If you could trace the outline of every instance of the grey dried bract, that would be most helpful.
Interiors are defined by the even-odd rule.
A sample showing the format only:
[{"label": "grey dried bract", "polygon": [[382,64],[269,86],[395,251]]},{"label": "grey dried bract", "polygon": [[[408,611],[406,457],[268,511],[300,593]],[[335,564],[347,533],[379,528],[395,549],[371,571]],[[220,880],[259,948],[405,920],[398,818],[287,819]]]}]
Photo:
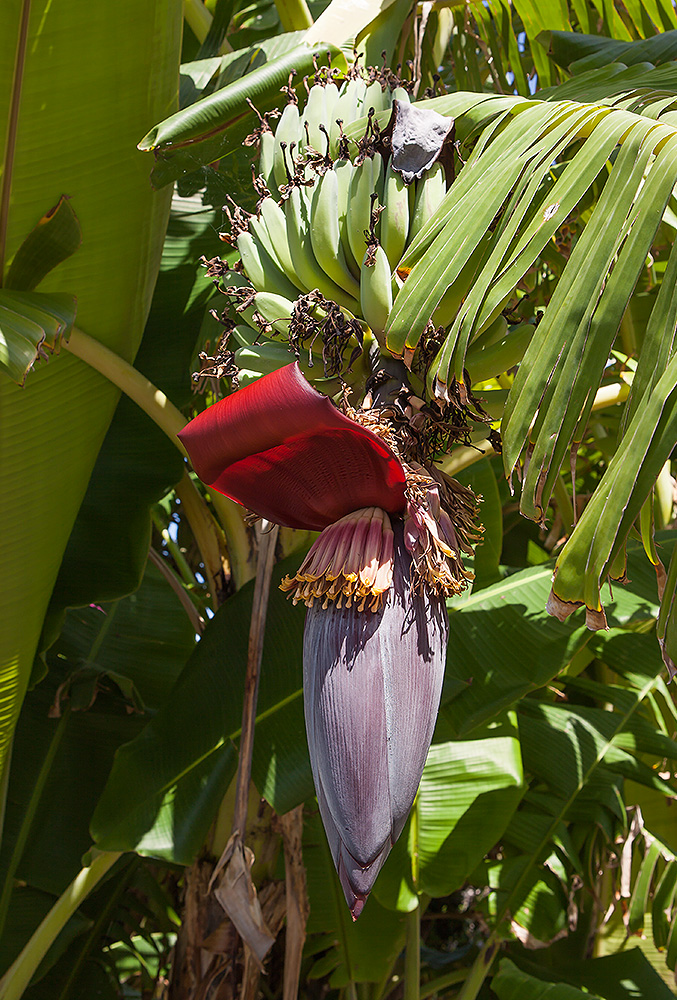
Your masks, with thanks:
[{"label": "grey dried bract", "polygon": [[360,612],[354,603],[351,608],[321,607],[318,601],[307,612],[304,645],[304,698],[309,749],[319,806],[334,861],[353,919],[359,915],[379,871],[405,823],[417,791],[435,725],[444,672],[449,625],[444,600],[427,592],[414,594],[411,587],[411,559],[404,545],[401,522],[395,528],[394,581],[379,612]]},{"label": "grey dried bract", "polygon": [[454,119],[440,114],[432,110],[424,110],[413,105],[394,100],[391,141],[393,169],[400,173],[405,183],[410,184],[415,179],[420,179],[439,157],[445,142],[453,127]]}]

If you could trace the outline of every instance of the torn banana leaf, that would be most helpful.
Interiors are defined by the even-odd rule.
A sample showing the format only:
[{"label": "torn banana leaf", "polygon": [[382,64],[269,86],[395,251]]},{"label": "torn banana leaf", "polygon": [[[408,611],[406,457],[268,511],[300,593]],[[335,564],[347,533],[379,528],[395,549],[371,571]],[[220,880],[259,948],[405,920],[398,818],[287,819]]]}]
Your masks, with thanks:
[{"label": "torn banana leaf", "polygon": [[0,293],[0,368],[16,383],[23,386],[27,375],[36,360],[48,350],[52,353],[58,350],[61,340],[68,335],[75,319],[76,304],[74,297],[61,293],[15,292],[2,289]]},{"label": "torn banana leaf", "polygon": [[677,550],[673,550],[669,566],[657,622],[657,635],[663,659],[672,680],[677,673],[677,604],[675,600],[677,587]]},{"label": "torn banana leaf", "polygon": [[664,463],[672,451],[677,437],[677,355],[674,355],[655,387],[645,395],[603,477],[557,561],[548,610],[562,621],[582,603],[587,607],[587,623],[589,628],[602,628],[606,626],[600,591],[608,569],[622,547],[633,523],[651,490]]}]

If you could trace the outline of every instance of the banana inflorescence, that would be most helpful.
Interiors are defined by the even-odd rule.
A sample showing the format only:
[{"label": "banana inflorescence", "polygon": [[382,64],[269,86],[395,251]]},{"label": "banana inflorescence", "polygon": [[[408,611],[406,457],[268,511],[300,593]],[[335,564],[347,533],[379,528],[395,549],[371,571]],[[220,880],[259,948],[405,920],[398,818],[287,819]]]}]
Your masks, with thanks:
[{"label": "banana inflorescence", "polygon": [[[236,208],[230,213],[231,233],[223,237],[240,252],[241,261],[235,267],[233,283],[221,282],[234,297],[238,320],[249,324],[259,335],[246,349],[247,372],[256,373],[256,356],[259,351],[261,375],[270,369],[272,357],[270,338],[286,337],[295,349],[319,334],[325,340],[330,315],[332,330],[338,325],[341,342],[337,357],[354,359],[369,341],[410,364],[412,352],[395,337],[387,338],[389,315],[411,269],[400,264],[407,249],[443,206],[451,176],[440,155],[413,177],[396,165],[391,140],[393,124],[403,106],[409,115],[409,93],[393,75],[355,68],[341,81],[326,70],[319,71],[302,108],[291,88],[286,88],[289,98],[273,132],[266,115],[252,141],[258,139],[260,154],[254,183],[259,199],[255,215]],[[433,311],[429,329],[449,330],[473,281],[477,263],[474,257]],[[300,316],[300,301],[310,315]]]}]

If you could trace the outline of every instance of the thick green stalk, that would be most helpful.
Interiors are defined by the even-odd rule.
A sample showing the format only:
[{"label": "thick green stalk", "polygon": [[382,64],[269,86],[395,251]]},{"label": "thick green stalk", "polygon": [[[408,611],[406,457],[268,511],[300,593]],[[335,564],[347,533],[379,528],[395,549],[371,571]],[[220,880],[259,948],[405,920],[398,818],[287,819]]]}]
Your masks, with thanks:
[{"label": "thick green stalk", "polygon": [[232,582],[235,590],[239,589],[255,576],[255,568],[254,547],[252,543],[252,538],[243,517],[244,511],[241,506],[215,490],[210,490],[209,496],[227,540],[228,555]]},{"label": "thick green stalk", "polygon": [[488,974],[499,949],[499,937],[495,930],[486,940],[467,976],[461,990],[455,1000],[475,1000]]},{"label": "thick green stalk", "polygon": [[424,1000],[436,993],[440,993],[445,990],[450,986],[459,984],[464,982],[469,971],[465,968],[454,970],[424,984],[421,989],[420,994],[420,1000]]},{"label": "thick green stalk", "polygon": [[151,519],[169,552],[184,583],[189,586],[197,586],[197,581],[193,572],[178,544],[171,536],[169,532],[164,526],[160,517],[154,510],[151,510]]},{"label": "thick green stalk", "polygon": [[185,472],[181,480],[175,488],[176,495],[181,504],[182,511],[190,525],[192,533],[201,555],[205,571],[206,582],[211,598],[212,609],[216,611],[221,602],[220,594],[223,588],[224,576],[224,537],[222,531],[187,472]]},{"label": "thick green stalk", "polygon": [[199,42],[202,44],[205,40],[211,27],[213,19],[212,15],[205,5],[201,0],[183,0],[183,11],[184,19],[191,29]]},{"label": "thick green stalk", "polygon": [[104,876],[121,856],[121,852],[97,852],[90,866],[83,869],[59,898],[33,934],[17,958],[10,967],[0,981],[0,1000],[20,1000],[44,957],[60,932],[74,913]]},{"label": "thick green stalk", "polygon": [[[177,435],[187,422],[185,418],[163,392],[147,379],[130,364],[96,340],[75,327],[64,347],[73,354],[98,371],[129,396],[164,432],[185,457],[186,452]],[[247,564],[250,558],[250,549],[246,528],[233,502],[219,495],[213,505],[221,517],[232,565],[235,570],[235,584],[239,587],[253,575]],[[200,531],[206,526],[205,518],[213,520],[200,496],[198,504],[186,504],[186,513],[204,561],[210,558],[200,544],[200,538],[206,543],[210,532]],[[177,488],[177,496],[180,489],[191,494],[191,499],[195,499],[197,491],[186,475]],[[215,572],[221,566],[212,560],[211,570]],[[204,516],[198,519],[197,506],[203,508]],[[218,595],[212,591],[215,601]],[[190,520],[194,511],[195,519]]]},{"label": "thick green stalk", "polygon": [[307,29],[313,24],[313,20],[306,2],[306,0],[275,0],[275,4],[277,9],[281,25],[284,32],[294,31]]},{"label": "thick green stalk", "polygon": [[100,939],[101,935],[105,933],[111,920],[111,916],[122,895],[127,889],[132,876],[140,864],[140,859],[136,856],[132,855],[129,863],[116,879],[116,885],[107,902],[99,912],[82,945],[79,949],[78,955],[70,969],[68,977],[59,994],[59,1000],[67,1000],[72,994],[72,990],[87,959]]},{"label": "thick green stalk", "polygon": [[126,394],[158,424],[185,457],[186,453],[177,435],[187,422],[185,418],[164,394],[130,364],[98,341],[74,327],[71,332],[69,340],[63,344],[66,349],[106,377]]},{"label": "thick green stalk", "polygon": [[420,904],[407,915],[407,928],[404,977],[404,1000],[420,1000],[420,924],[421,908]]},{"label": "thick green stalk", "polygon": [[47,752],[43,761],[17,836],[9,863],[0,901],[0,938],[4,932],[5,925],[14,884],[14,880],[43,790],[64,733],[70,710],[66,709],[55,727]]}]

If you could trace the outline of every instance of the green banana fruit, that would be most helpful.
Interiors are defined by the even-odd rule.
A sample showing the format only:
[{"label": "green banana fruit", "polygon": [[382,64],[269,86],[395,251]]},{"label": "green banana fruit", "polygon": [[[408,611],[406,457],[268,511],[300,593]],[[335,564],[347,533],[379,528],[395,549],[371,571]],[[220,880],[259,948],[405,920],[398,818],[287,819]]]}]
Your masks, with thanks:
[{"label": "green banana fruit", "polygon": [[392,91],[391,100],[391,105],[394,100],[397,100],[401,103],[411,104],[411,98],[409,92],[403,87],[397,87]]},{"label": "green banana fruit", "polygon": [[340,93],[339,89],[334,82],[329,82],[325,88],[326,114],[326,119],[323,123],[328,132],[330,129],[330,123],[336,118],[336,109],[338,104]]},{"label": "green banana fruit", "polygon": [[320,84],[316,84],[310,88],[307,101],[300,118],[302,137],[300,149],[304,150],[308,142],[316,151],[323,152],[327,142],[318,126],[322,125],[326,128],[328,119],[327,114],[326,88]]},{"label": "green banana fruit", "polygon": [[317,289],[328,299],[332,300],[355,313],[357,305],[356,300],[329,278],[318,264],[313,251],[310,231],[309,204],[305,194],[295,186],[285,204],[285,212],[287,224],[287,236],[293,265],[300,281],[304,284],[306,292]]},{"label": "green banana fruit", "polygon": [[501,312],[472,342],[472,347],[476,350],[482,351],[503,339],[508,334],[508,324],[504,315]]},{"label": "green banana fruit", "polygon": [[387,110],[390,106],[391,101],[389,88],[383,89],[379,81],[375,80],[367,88],[363,98],[362,107],[362,114],[367,115],[372,107],[377,115],[381,112]]},{"label": "green banana fruit", "polygon": [[405,184],[400,174],[392,169],[392,157],[385,173],[383,204],[384,208],[380,218],[380,238],[381,244],[386,253],[392,270],[395,270],[400,260],[406,244],[409,232],[410,216],[409,206],[410,194],[409,186]]},{"label": "green banana fruit", "polygon": [[347,265],[353,276],[359,279],[360,267],[352,252],[348,235],[347,213],[350,195],[350,186],[354,171],[353,162],[348,159],[336,159],[334,163],[334,171],[337,180],[338,196],[338,218],[341,243]]},{"label": "green banana fruit", "polygon": [[363,113],[360,109],[367,87],[366,81],[361,78],[347,80],[339,91],[339,97],[334,107],[328,126],[330,134],[332,155],[336,155],[338,140],[340,133],[337,121],[341,120],[345,125],[353,121]]},{"label": "green banana fruit", "polygon": [[417,184],[415,204],[410,226],[409,237],[409,242],[412,242],[436,211],[446,195],[446,180],[444,167],[437,161]]},{"label": "green banana fruit", "polygon": [[310,229],[312,246],[318,263],[330,278],[357,300],[360,293],[360,285],[348,268],[341,242],[340,232],[339,187],[337,176],[333,168],[317,179],[311,201],[311,211],[312,225]]},{"label": "green banana fruit", "polygon": [[356,261],[362,262],[366,251],[367,239],[366,235],[370,227],[372,200],[371,196],[375,193],[382,202],[383,184],[383,161],[380,155],[365,158],[359,166],[354,166],[349,191],[346,224],[346,228],[350,249]]},{"label": "green banana fruit", "polygon": [[295,103],[290,102],[285,107],[279,120],[275,133],[274,158],[273,174],[275,183],[278,189],[289,182],[288,170],[292,171],[293,167],[290,156],[289,147],[292,143],[298,144],[301,138],[301,130],[299,110]]},{"label": "green banana fruit", "polygon": [[229,297],[236,314],[254,330],[258,332],[258,328],[253,318],[255,310],[254,303],[255,290],[248,279],[241,273],[233,271],[227,271],[221,276],[220,283],[222,288],[236,287],[244,289],[248,291],[248,305],[243,309],[237,307],[242,305],[242,300],[235,297]]},{"label": "green banana fruit", "polygon": [[235,363],[240,370],[238,378],[240,386],[246,385],[262,375],[270,373],[290,363],[294,360],[293,354],[282,344],[270,342],[248,345],[238,349],[235,353]]},{"label": "green banana fruit", "polygon": [[280,196],[274,174],[275,148],[275,135],[271,130],[266,130],[261,133],[259,149],[259,157],[258,172],[262,176],[267,187],[273,197],[276,198]]},{"label": "green banana fruit", "polygon": [[254,311],[260,314],[266,322],[270,324],[276,332],[287,335],[289,331],[289,322],[295,302],[282,295],[267,291],[256,292],[253,305]]},{"label": "green banana fruit", "polygon": [[[360,298],[363,317],[379,341],[383,342],[383,335],[393,303],[391,268],[384,248],[378,245],[373,251],[368,250],[365,254],[361,271],[360,290]],[[372,255],[374,260],[373,264],[367,263]]]},{"label": "green banana fruit", "polygon": [[305,290],[299,281],[292,262],[287,235],[287,228],[285,212],[273,198],[266,198],[261,201],[259,206],[260,220],[264,224],[270,243],[275,249],[276,254],[281,266],[287,277],[299,290]]},{"label": "green banana fruit", "polygon": [[[261,333],[254,330],[251,326],[245,324],[235,325],[231,332],[234,337],[241,347],[250,347],[259,343],[262,337]],[[263,338],[264,342],[268,342],[268,338]]]},{"label": "green banana fruit", "polygon": [[279,266],[267,251],[263,244],[253,232],[241,232],[237,238],[237,246],[241,256],[243,266],[246,274],[257,291],[273,291],[292,299],[296,297],[296,290]]},{"label": "green banana fruit", "polygon": [[326,379],[321,361],[310,364],[304,351],[298,360],[285,346],[275,343],[268,342],[244,347],[235,351],[235,362],[240,370],[238,377],[240,387],[247,385],[259,378],[291,363],[296,360],[302,372],[309,382],[321,384],[325,393],[330,385],[332,393],[340,388],[336,379]]},{"label": "green banana fruit", "polygon": [[481,349],[477,349],[474,344],[470,346],[465,359],[465,366],[473,383],[486,380],[507,371],[520,362],[534,334],[536,328],[533,324],[524,323],[511,328],[505,336],[491,345]]}]

